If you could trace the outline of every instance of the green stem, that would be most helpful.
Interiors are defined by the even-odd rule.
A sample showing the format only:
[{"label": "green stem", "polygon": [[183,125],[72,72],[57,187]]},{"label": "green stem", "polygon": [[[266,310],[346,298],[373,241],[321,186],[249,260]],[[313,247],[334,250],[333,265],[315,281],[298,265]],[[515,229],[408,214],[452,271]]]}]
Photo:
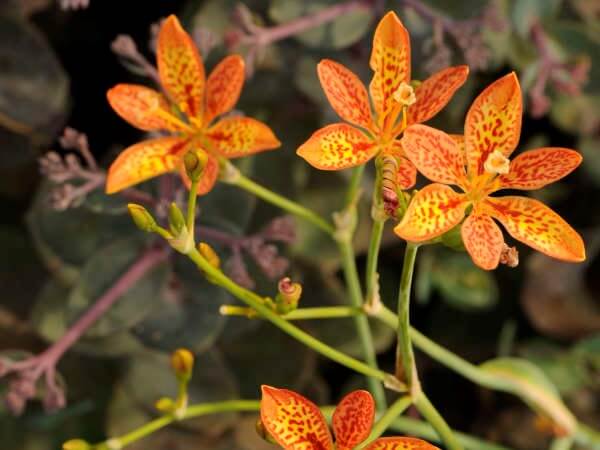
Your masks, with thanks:
[{"label": "green stem", "polygon": [[589,447],[592,450],[600,450],[600,432],[584,424],[579,423],[575,435],[575,442],[580,445]]},{"label": "green stem", "polygon": [[297,203],[286,198],[258,184],[243,175],[243,174],[239,173],[232,177],[230,183],[235,185],[280,208],[288,212],[306,220],[314,224],[328,234],[333,235],[335,231],[334,227],[323,218],[314,212]]},{"label": "green stem", "polygon": [[297,320],[320,319],[343,318],[353,317],[363,314],[362,308],[359,308],[347,306],[333,306],[331,307],[325,307],[303,308],[298,309],[289,313],[283,317],[287,320]]},{"label": "green stem", "polygon": [[368,306],[372,308],[378,306],[380,302],[377,275],[378,259],[380,246],[385,225],[385,221],[374,218],[371,233],[369,247],[367,256],[366,273],[366,302]]},{"label": "green stem", "polygon": [[354,168],[352,173],[346,194],[345,201],[345,208],[350,207],[355,201],[359,191],[366,165],[364,164]]},{"label": "green stem", "polygon": [[190,193],[188,203],[187,216],[187,220],[186,225],[188,230],[193,236],[194,230],[195,215],[196,209],[197,191],[199,184],[199,180],[197,179],[191,182]]},{"label": "green stem", "polygon": [[412,401],[411,396],[402,396],[395,401],[385,412],[374,425],[371,431],[369,438],[356,449],[361,449],[367,447],[367,445],[371,443],[381,436],[388,428],[393,421],[399,416],[411,405]]},{"label": "green stem", "polygon": [[572,436],[567,436],[565,437],[555,438],[552,443],[550,447],[550,450],[570,450],[572,447],[574,440]]},{"label": "green stem", "polygon": [[396,368],[396,377],[401,380],[406,382],[409,388],[418,385],[414,368],[414,356],[410,334],[410,322],[409,313],[411,288],[418,245],[408,242],[407,241],[400,283],[398,299],[398,312],[397,335],[398,343],[397,347]]},{"label": "green stem", "polygon": [[447,447],[448,450],[462,450],[463,448],[462,444],[458,441],[452,430],[424,393],[421,391],[414,401],[414,404],[421,414],[435,430]]}]

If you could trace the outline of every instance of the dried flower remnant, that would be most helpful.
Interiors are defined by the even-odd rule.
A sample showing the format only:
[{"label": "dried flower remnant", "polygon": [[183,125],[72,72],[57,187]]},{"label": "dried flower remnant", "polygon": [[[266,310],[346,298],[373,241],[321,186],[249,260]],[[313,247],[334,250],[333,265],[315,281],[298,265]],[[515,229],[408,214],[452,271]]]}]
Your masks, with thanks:
[{"label": "dried flower remnant", "polygon": [[[413,198],[405,215],[394,231],[403,239],[416,242],[426,241],[441,235],[461,222],[468,207],[472,205],[472,210],[462,224],[461,233],[464,244],[476,265],[487,270],[495,269],[503,258],[509,263],[514,262],[505,251],[505,245],[502,233],[494,219],[502,223],[512,237],[550,256],[564,261],[579,262],[585,260],[585,249],[581,237],[557,214],[537,200],[518,196],[493,197],[489,195],[501,189],[533,190],[541,188],[566,176],[580,164],[582,159],[578,152],[566,148],[550,147],[523,152],[509,163],[508,159],[518,143],[521,129],[522,105],[521,91],[516,75],[512,73],[492,83],[474,101],[467,114],[465,125],[465,136],[450,136],[441,131],[422,125],[415,125],[407,128],[402,142],[405,152],[421,173],[434,182],[418,192]],[[464,193],[457,193],[449,185],[457,185]]]}]

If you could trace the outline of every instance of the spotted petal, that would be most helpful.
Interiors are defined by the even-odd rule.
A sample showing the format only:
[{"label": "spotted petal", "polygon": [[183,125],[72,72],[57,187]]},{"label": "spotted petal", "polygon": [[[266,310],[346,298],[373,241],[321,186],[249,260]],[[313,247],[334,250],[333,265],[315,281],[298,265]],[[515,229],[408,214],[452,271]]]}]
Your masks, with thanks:
[{"label": "spotted petal", "polygon": [[405,214],[401,221],[394,229],[395,233],[405,240],[417,242],[425,241],[439,236],[458,224],[463,218],[468,202],[465,196],[457,193],[446,185],[434,183],[427,186],[418,192],[411,201]]},{"label": "spotted petal", "polygon": [[454,67],[447,68],[438,72],[427,79],[415,89],[416,102],[408,108],[408,113],[407,124],[412,124],[425,122],[437,114],[450,100],[458,88],[464,84],[469,72],[468,66],[463,65]]},{"label": "spotted petal", "polygon": [[405,130],[401,143],[407,156],[424,176],[435,182],[465,186],[466,182],[465,177],[464,156],[456,142],[452,137],[441,131],[424,125],[412,125]]},{"label": "spotted petal", "polygon": [[245,77],[245,66],[243,58],[238,55],[230,55],[222,60],[212,71],[208,78],[206,88],[206,106],[204,123],[208,124],[217,116],[225,113],[231,110],[238,101]]},{"label": "spotted petal", "polygon": [[265,124],[257,120],[246,117],[229,117],[220,120],[207,131],[206,135],[214,149],[220,154],[227,158],[234,158],[248,155],[263,151],[277,148],[281,145],[280,141],[276,138],[272,130]]},{"label": "spotted petal", "polygon": [[339,170],[360,165],[371,159],[376,153],[378,148],[372,140],[362,132],[356,128],[346,124],[340,123],[327,126],[318,130],[301,146],[297,150],[298,155],[305,159],[308,163],[317,168],[323,170]]},{"label": "spotted petal", "polygon": [[[219,164],[217,159],[208,153],[208,160],[199,183],[197,191],[198,195],[203,195],[211,191],[217,180],[219,173]],[[191,188],[191,181],[188,176],[183,163],[183,159],[180,160],[179,167],[179,171],[181,178],[188,190]]]},{"label": "spotted petal", "polygon": [[143,86],[130,84],[119,84],[111,88],[107,93],[107,98],[112,108],[124,119],[132,125],[140,129],[148,131],[161,130],[177,131],[181,129],[180,124],[180,120],[171,113],[168,102],[163,95],[152,89]]},{"label": "spotted petal", "polygon": [[177,105],[181,111],[191,119],[201,117],[204,102],[205,74],[204,66],[198,51],[190,36],[185,31],[175,16],[171,15],[162,24],[158,35],[157,48],[157,58],[159,74],[162,86],[167,92],[169,96]]},{"label": "spotted petal", "polygon": [[367,129],[372,128],[372,116],[367,92],[365,87],[361,80],[351,71],[344,66],[331,60],[326,59],[320,62],[317,69],[320,82],[331,105],[341,118],[349,122]]},{"label": "spotted petal", "polygon": [[439,448],[419,439],[407,437],[389,437],[385,438],[379,438],[366,448],[365,450],[439,450]]},{"label": "spotted petal", "polygon": [[485,270],[493,270],[498,266],[503,246],[504,241],[501,230],[498,226],[489,216],[484,214],[472,213],[467,218],[462,224],[461,233],[464,245],[476,265]]},{"label": "spotted petal", "polygon": [[579,234],[556,213],[539,201],[529,198],[517,196],[507,196],[505,197],[493,198],[489,197],[482,205],[487,213],[502,223],[511,236],[539,251],[557,259],[572,262],[579,262],[585,260],[585,249],[583,241]]},{"label": "spotted petal", "polygon": [[374,35],[372,52],[370,59],[370,66],[374,73],[369,88],[376,112],[381,117],[388,113],[394,105],[393,95],[403,81],[409,83],[411,71],[411,52],[408,32],[394,12],[389,12],[382,18],[377,27]]},{"label": "spotted petal", "polygon": [[581,163],[582,159],[581,155],[576,151],[564,148],[554,148],[550,147],[527,151],[519,155],[511,162],[508,174],[500,176],[499,180],[501,188],[509,188],[526,190],[537,189],[541,188],[564,177],[574,170]]},{"label": "spotted petal", "polygon": [[335,409],[332,419],[332,423],[336,440],[336,450],[352,450],[359,444],[366,440],[370,433],[373,424],[375,412],[375,404],[373,398],[369,392],[362,390],[357,390],[344,397]]},{"label": "spotted petal", "polygon": [[262,390],[261,411],[261,421],[268,432],[284,450],[334,450],[333,441],[323,414],[315,404],[302,396],[292,391],[263,386]]},{"label": "spotted petal", "polygon": [[175,170],[188,143],[186,139],[175,137],[162,137],[141,142],[124,150],[111,165],[107,174],[106,193],[111,194],[132,186],[146,180],[170,171]]},{"label": "spotted petal", "polygon": [[520,137],[522,113],[522,100],[521,91],[516,74],[512,72],[489,85],[475,100],[468,111],[465,126],[465,143],[468,169],[468,173],[472,176],[482,175],[484,171],[484,164],[489,154],[496,150],[508,158],[516,147]]}]

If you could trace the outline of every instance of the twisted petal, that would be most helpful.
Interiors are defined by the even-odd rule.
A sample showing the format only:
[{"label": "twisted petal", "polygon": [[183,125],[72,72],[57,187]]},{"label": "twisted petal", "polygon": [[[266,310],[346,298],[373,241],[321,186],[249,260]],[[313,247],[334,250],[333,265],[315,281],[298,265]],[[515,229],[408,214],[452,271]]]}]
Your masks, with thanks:
[{"label": "twisted petal", "polygon": [[356,128],[346,124],[339,123],[327,126],[318,130],[301,146],[297,150],[298,155],[305,159],[308,163],[317,168],[323,170],[339,170],[363,164],[372,158],[376,153],[378,148],[369,137]]},{"label": "twisted petal", "polygon": [[152,89],[140,85],[124,84],[119,84],[111,88],[107,93],[107,98],[111,106],[115,111],[120,116],[132,125],[140,129],[148,131],[159,130],[179,131],[182,128],[177,124],[181,124],[180,120],[171,113],[168,103],[162,94]]},{"label": "twisted petal", "polygon": [[274,149],[282,145],[269,127],[260,121],[246,117],[230,117],[220,120],[207,131],[206,135],[215,150],[223,156],[227,158],[234,158],[248,155],[267,150]]},{"label": "twisted petal", "polygon": [[489,85],[475,100],[468,111],[465,126],[465,141],[468,172],[471,176],[481,175],[484,171],[484,164],[489,154],[497,150],[508,158],[519,141],[521,127],[522,109],[522,100],[521,91],[516,74],[512,72]]},{"label": "twisted petal", "polygon": [[[217,180],[219,173],[219,164],[217,159],[213,156],[207,153],[208,155],[208,160],[199,183],[197,191],[198,195],[203,195],[211,191]],[[180,160],[178,169],[181,177],[188,190],[191,188],[191,181],[188,176],[183,163],[183,159]]]},{"label": "twisted petal", "polygon": [[357,390],[345,396],[335,409],[332,419],[332,423],[335,437],[337,450],[351,450],[364,441],[370,434],[374,419],[375,411],[375,406],[373,398],[369,392],[362,390]]},{"label": "twisted petal", "polygon": [[582,159],[581,155],[576,151],[564,148],[541,148],[539,149],[527,151],[519,155],[511,162],[508,174],[499,176],[500,188],[510,188],[528,190],[541,188],[564,177],[574,170],[581,163]]},{"label": "twisted petal", "polygon": [[331,60],[326,59],[320,62],[317,69],[320,82],[331,105],[341,118],[349,122],[367,129],[371,128],[372,124],[372,118],[367,91],[361,80],[351,71],[344,66]]},{"label": "twisted petal", "polygon": [[388,113],[394,104],[393,95],[403,81],[409,83],[411,71],[410,62],[411,54],[409,36],[408,32],[394,12],[388,12],[379,23],[374,34],[373,45],[370,61],[370,66],[374,73],[369,88],[375,109],[378,115],[382,116]]},{"label": "twisted petal", "polygon": [[191,118],[200,118],[203,109],[205,82],[205,71],[200,55],[191,38],[184,30],[176,17],[172,14],[162,24],[158,35],[157,48],[157,60],[160,79],[163,87],[182,112]]},{"label": "twisted petal", "polygon": [[464,245],[476,265],[485,270],[493,270],[498,266],[503,246],[504,241],[501,230],[498,226],[489,216],[484,214],[472,213],[467,218],[462,224],[461,233]]},{"label": "twisted petal", "polygon": [[[414,164],[406,157],[400,141],[396,140],[382,151],[385,153],[391,155],[396,159],[395,176],[395,182],[403,191],[411,188],[416,184],[417,170]],[[386,175],[384,172],[384,178]]]},{"label": "twisted petal", "polygon": [[468,66],[463,65],[444,69],[431,76],[415,89],[416,102],[408,108],[408,113],[407,124],[412,124],[425,122],[437,114],[450,100],[458,88],[464,84],[469,72]]},{"label": "twisted petal", "polygon": [[435,182],[464,186],[466,182],[465,177],[464,156],[454,138],[439,130],[423,125],[412,125],[405,130],[401,143],[407,156],[424,176]]},{"label": "twisted petal", "polygon": [[262,390],[261,411],[261,420],[266,429],[283,449],[288,450],[334,450],[333,442],[327,424],[323,415],[316,405],[302,396],[292,391],[263,386]]},{"label": "twisted petal", "polygon": [[182,154],[187,146],[188,140],[177,137],[162,137],[141,142],[124,150],[111,165],[107,174],[106,193],[111,194],[117,192],[151,178],[176,169]]},{"label": "twisted petal", "polygon": [[222,60],[212,71],[208,78],[206,86],[206,106],[204,123],[208,124],[217,116],[225,113],[231,110],[238,101],[245,78],[245,66],[244,61],[240,55],[230,55]]},{"label": "twisted petal", "polygon": [[463,218],[468,202],[463,194],[458,194],[446,185],[436,183],[428,185],[417,193],[412,199],[404,216],[401,221],[394,229],[395,233],[405,240],[417,242],[428,240],[439,236],[459,223]]},{"label": "twisted petal", "polygon": [[440,449],[422,440],[414,438],[404,437],[389,437],[387,438],[379,438],[367,447],[365,450],[438,450]]},{"label": "twisted petal", "polygon": [[585,248],[581,236],[574,230],[556,213],[539,201],[525,197],[513,196],[494,198],[489,197],[482,205],[487,213],[501,222],[512,237],[524,243],[541,252],[558,259],[571,262],[579,262],[585,260]]}]

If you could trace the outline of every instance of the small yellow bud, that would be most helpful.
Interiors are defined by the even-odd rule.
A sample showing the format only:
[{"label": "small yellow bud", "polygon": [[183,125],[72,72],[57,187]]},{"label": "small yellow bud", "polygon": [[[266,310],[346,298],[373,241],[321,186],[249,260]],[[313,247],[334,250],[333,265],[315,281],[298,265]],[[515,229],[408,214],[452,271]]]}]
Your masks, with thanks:
[{"label": "small yellow bud", "polygon": [[126,206],[136,226],[141,230],[147,232],[151,232],[155,231],[157,226],[156,222],[150,213],[143,206],[136,204],[131,203]]},{"label": "small yellow bud", "polygon": [[393,94],[393,98],[399,103],[403,106],[410,106],[416,102],[416,96],[413,87],[409,84],[402,82],[398,88]]},{"label": "small yellow bud", "polygon": [[489,154],[484,164],[484,169],[487,173],[494,174],[508,174],[510,167],[510,160],[506,157],[498,150],[495,150]]},{"label": "small yellow bud", "polygon": [[212,267],[219,269],[220,267],[220,258],[213,248],[208,244],[204,242],[200,242],[198,245],[198,250],[201,255],[205,258]]},{"label": "small yellow bud", "polygon": [[189,350],[181,348],[177,350],[172,354],[171,361],[171,365],[178,379],[186,381],[191,379],[194,362],[194,356]]},{"label": "small yellow bud", "polygon": [[92,447],[89,443],[83,440],[79,439],[73,439],[63,443],[62,449],[65,450],[90,450]]},{"label": "small yellow bud", "polygon": [[166,397],[163,397],[158,400],[157,400],[155,404],[155,408],[159,411],[165,413],[169,413],[175,410],[176,406],[174,401],[170,398]]},{"label": "small yellow bud", "polygon": [[208,161],[208,156],[206,152],[200,149],[189,151],[184,155],[183,160],[185,169],[188,176],[192,181],[196,181],[200,178],[205,167]]},{"label": "small yellow bud", "polygon": [[296,309],[297,309],[302,293],[302,286],[298,283],[292,282],[290,278],[286,277],[279,281],[278,286],[278,293],[275,299],[276,312],[280,314],[286,314]]},{"label": "small yellow bud", "polygon": [[169,207],[168,215],[169,219],[169,223],[172,234],[178,237],[182,231],[186,229],[186,223],[184,215],[176,204],[176,203],[172,202]]}]

